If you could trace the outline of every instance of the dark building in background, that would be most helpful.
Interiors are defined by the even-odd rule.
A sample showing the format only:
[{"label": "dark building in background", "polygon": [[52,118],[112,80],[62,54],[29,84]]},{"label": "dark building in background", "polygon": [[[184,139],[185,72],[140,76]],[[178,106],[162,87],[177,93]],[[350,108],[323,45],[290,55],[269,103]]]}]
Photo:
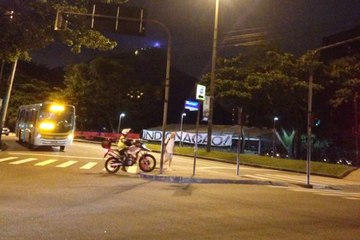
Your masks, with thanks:
[{"label": "dark building in background", "polygon": [[[360,54],[360,40],[356,41],[355,41],[342,45],[325,50],[321,51],[320,60],[326,63],[334,59],[336,59],[349,56],[353,56],[356,54]],[[360,26],[358,26],[354,28],[349,30],[343,31],[338,33],[324,38],[322,42],[322,46],[325,46],[352,39],[358,37],[360,37]]]}]

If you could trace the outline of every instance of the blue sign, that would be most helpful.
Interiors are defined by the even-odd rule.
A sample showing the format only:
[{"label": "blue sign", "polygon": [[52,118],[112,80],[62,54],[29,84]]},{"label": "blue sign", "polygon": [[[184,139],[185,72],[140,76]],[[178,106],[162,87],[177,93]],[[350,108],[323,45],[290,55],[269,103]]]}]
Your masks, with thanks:
[{"label": "blue sign", "polygon": [[187,109],[191,111],[198,111],[199,109],[199,102],[186,100],[185,103],[185,109]]}]

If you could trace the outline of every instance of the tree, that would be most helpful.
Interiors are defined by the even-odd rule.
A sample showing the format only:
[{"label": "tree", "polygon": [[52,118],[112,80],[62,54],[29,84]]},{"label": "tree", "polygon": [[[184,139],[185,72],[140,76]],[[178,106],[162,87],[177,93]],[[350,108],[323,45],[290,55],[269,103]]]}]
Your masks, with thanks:
[{"label": "tree", "polygon": [[53,42],[57,39],[69,46],[73,52],[79,53],[82,47],[94,49],[105,50],[113,49],[116,45],[116,42],[110,40],[97,31],[87,29],[83,27],[83,23],[81,17],[69,16],[72,25],[63,32],[58,32],[54,31],[54,25],[56,14],[56,9],[70,10],[76,12],[85,12],[85,7],[88,2],[87,0],[66,0],[62,1],[54,0],[41,1],[37,0],[29,0],[25,1],[19,0],[3,0],[0,4],[0,13],[1,15],[0,22],[2,29],[0,33],[0,43],[2,47],[0,58],[11,61],[18,58],[25,59],[30,59],[32,50],[44,48]]},{"label": "tree", "polygon": [[[354,108],[354,104],[358,104],[359,100],[360,82],[360,54],[338,59],[331,61],[326,69],[327,73],[326,79],[328,83],[326,94],[327,92],[326,98],[330,107],[329,116],[326,121],[328,122],[330,131],[329,132],[333,145],[341,148],[347,151],[353,151],[354,147],[353,133],[356,128],[354,126],[354,119],[355,113]],[[336,152],[337,155],[342,154],[341,157],[344,157],[344,153]]]},{"label": "tree", "polygon": [[[62,9],[76,11],[80,12],[85,10],[84,6],[89,2],[85,0],[71,0],[67,1],[49,0],[29,0],[25,1],[19,0],[2,0],[0,3],[0,24],[1,28],[0,35],[0,45],[2,49],[0,53],[0,59],[5,60],[9,62],[13,62],[13,67],[10,80],[9,89],[4,98],[5,100],[2,106],[0,125],[0,130],[3,126],[5,121],[5,117],[11,94],[12,87],[17,65],[18,59],[22,59],[27,60],[31,59],[31,51],[45,47],[54,41],[56,37],[69,46],[73,52],[80,53],[82,46],[94,49],[107,50],[112,49],[116,46],[116,42],[110,40],[97,31],[89,30],[82,26],[82,18],[75,16],[70,17],[72,25],[60,34],[56,33],[53,29],[55,18],[56,9]],[[0,136],[0,146],[1,144],[1,134]]]},{"label": "tree", "polygon": [[[274,115],[280,117],[283,128],[291,131],[294,129],[297,135],[301,135],[306,129],[306,119],[308,66],[312,64],[310,60],[306,55],[297,60],[293,55],[286,53],[282,53],[271,47],[264,45],[253,48],[250,48],[243,53],[235,57],[228,59],[220,59],[217,63],[217,67],[215,89],[215,98],[217,102],[227,109],[242,106],[246,114],[249,114],[249,124],[260,127],[267,126],[271,127]],[[205,75],[202,80],[206,85],[209,81],[209,76]],[[291,151],[293,143],[293,140],[286,148]],[[283,143],[288,134],[284,134],[282,141]],[[289,156],[293,156],[295,152],[288,152]],[[301,139],[293,136],[291,139]]]},{"label": "tree", "polygon": [[137,79],[133,66],[129,65],[120,59],[109,57],[98,57],[88,63],[78,64],[67,69],[65,79],[66,88],[62,92],[66,100],[77,106],[77,110],[79,125],[80,129],[95,129],[97,130],[105,126],[109,127],[114,133],[116,131],[120,112],[126,112],[126,121],[131,122],[131,127],[137,131],[153,123],[152,119],[154,115],[158,115],[159,110],[158,106],[161,99],[158,95],[160,86],[145,83]]}]

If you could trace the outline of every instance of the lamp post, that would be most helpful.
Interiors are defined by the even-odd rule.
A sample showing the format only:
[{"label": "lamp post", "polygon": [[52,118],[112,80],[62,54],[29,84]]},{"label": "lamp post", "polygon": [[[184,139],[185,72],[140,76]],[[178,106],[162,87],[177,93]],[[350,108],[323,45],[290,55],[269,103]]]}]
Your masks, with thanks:
[{"label": "lamp post", "polygon": [[119,116],[119,120],[118,124],[117,133],[119,133],[120,132],[121,120],[124,116],[125,118],[125,114],[123,113],[122,112]]},{"label": "lamp post", "polygon": [[211,146],[211,138],[212,132],[213,118],[214,98],[214,92],[215,72],[216,63],[217,51],[217,47],[218,27],[218,22],[219,4],[219,0],[216,0],[215,13],[214,28],[213,37],[212,58],[211,69],[210,90],[210,99],[209,110],[208,127],[208,131],[207,152],[210,152]]},{"label": "lamp post", "polygon": [[272,142],[273,144],[272,149],[273,147],[272,151],[273,149],[273,154],[272,154],[274,158],[275,156],[275,131],[276,133],[275,124],[277,120],[278,122],[278,117],[274,117],[273,120],[273,142]]},{"label": "lamp post", "polygon": [[183,120],[186,115],[186,113],[182,113],[181,117],[180,132],[180,146],[182,146],[182,142],[183,132]]}]

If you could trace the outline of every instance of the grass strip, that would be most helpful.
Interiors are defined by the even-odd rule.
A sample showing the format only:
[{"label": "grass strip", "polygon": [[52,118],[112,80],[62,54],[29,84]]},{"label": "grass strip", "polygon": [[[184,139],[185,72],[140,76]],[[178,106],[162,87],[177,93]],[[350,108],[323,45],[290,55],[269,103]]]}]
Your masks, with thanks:
[{"label": "grass strip", "polygon": [[[306,173],[306,160],[291,159],[283,158],[276,158],[265,156],[261,156],[254,154],[240,154],[240,164],[253,166],[267,168],[290,171],[304,173]],[[311,174],[337,178],[342,178],[349,174],[349,173],[357,168],[349,166],[327,163],[323,162],[311,161],[310,166],[310,170]],[[237,154],[233,152],[227,152],[212,150],[211,152],[207,152],[206,149],[199,148],[196,155],[200,158],[204,158],[212,160],[227,162],[236,164],[237,158]],[[175,154],[181,155],[192,156],[194,155],[194,147],[178,147],[178,145],[175,149]],[[147,143],[146,145],[153,151],[160,151],[160,145]]]}]

